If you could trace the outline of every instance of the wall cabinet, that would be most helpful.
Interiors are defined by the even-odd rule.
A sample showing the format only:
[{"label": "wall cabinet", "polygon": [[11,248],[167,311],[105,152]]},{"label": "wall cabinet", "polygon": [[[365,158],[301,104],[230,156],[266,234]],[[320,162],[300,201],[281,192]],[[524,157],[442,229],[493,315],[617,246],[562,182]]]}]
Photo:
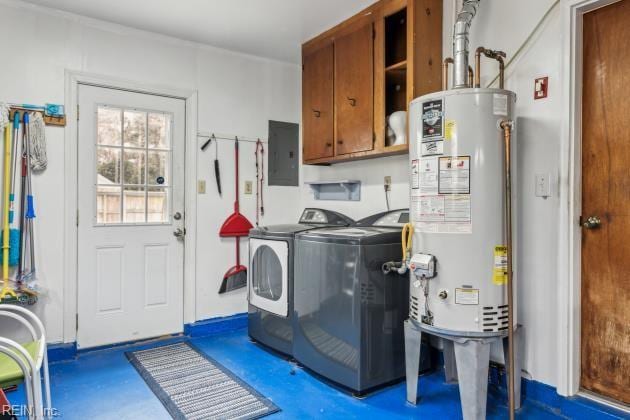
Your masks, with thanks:
[{"label": "wall cabinet", "polygon": [[387,117],[397,111],[406,111],[411,99],[441,89],[442,34],[442,0],[381,0],[354,16],[305,43],[302,47],[303,76],[302,80],[303,160],[304,164],[324,164],[404,153],[408,153],[408,144],[390,145],[387,140]]},{"label": "wall cabinet", "polygon": [[333,83],[334,79],[334,45],[330,43],[303,57],[303,76],[302,80],[303,90],[303,102],[302,117],[303,133],[308,133],[309,139],[319,139],[316,141],[308,141],[303,143],[303,160],[307,161],[317,159],[333,157],[334,127]]}]

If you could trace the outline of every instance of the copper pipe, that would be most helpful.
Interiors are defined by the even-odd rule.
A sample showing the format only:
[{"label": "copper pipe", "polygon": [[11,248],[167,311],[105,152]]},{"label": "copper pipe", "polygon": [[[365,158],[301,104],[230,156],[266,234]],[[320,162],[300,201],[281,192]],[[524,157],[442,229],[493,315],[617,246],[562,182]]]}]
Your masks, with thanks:
[{"label": "copper pipe", "polygon": [[503,56],[499,55],[496,59],[499,63],[499,87],[500,89],[504,89],[504,72],[505,66],[503,58],[506,55],[503,52]]},{"label": "copper pipe", "polygon": [[485,48],[480,46],[476,49],[475,56],[475,80],[474,87],[476,88],[480,88],[481,82],[480,83],[481,65],[481,55],[484,50],[485,52]]},{"label": "copper pipe", "polygon": [[472,66],[469,65],[468,68],[468,86],[472,88],[473,86],[473,82],[474,74]]},{"label": "copper pipe", "polygon": [[480,46],[476,49],[475,56],[475,82],[474,87],[479,88],[481,87],[480,79],[481,71],[481,54],[482,54],[491,59],[498,61],[499,65],[499,88],[504,90],[504,72],[505,66],[503,58],[507,57],[506,56],[505,52],[496,50],[491,50]]},{"label": "copper pipe", "polygon": [[511,181],[511,142],[513,121],[505,120],[500,123],[500,127],[503,131],[505,155],[505,208],[506,230],[507,262],[507,284],[508,306],[508,386],[509,406],[510,420],[514,420],[515,412],[515,393],[514,380],[515,376],[514,345],[514,316],[513,309],[514,305],[513,286],[513,277],[512,232]]},{"label": "copper pipe", "polygon": [[448,76],[449,64],[453,64],[453,59],[449,57],[449,58],[444,59],[443,64],[442,86],[442,88],[443,92],[444,91],[448,90]]}]

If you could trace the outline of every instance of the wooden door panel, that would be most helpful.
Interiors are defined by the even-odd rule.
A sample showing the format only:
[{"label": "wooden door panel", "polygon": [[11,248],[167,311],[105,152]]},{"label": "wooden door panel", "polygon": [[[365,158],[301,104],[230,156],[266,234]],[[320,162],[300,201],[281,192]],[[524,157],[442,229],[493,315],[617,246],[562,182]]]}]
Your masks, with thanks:
[{"label": "wooden door panel", "polygon": [[374,98],[373,89],[373,55],[373,26],[371,21],[356,30],[335,40],[335,109],[336,135],[335,154],[339,155],[362,151],[373,150],[373,102]]},{"label": "wooden door panel", "polygon": [[603,223],[596,229],[584,229],[582,237],[581,362],[581,385],[584,389],[630,404],[630,231],[630,72],[630,57],[619,49],[621,45],[630,45],[630,0],[619,2],[584,15],[582,166],[582,219],[597,215]]},{"label": "wooden door panel", "polygon": [[331,43],[303,57],[303,77],[302,81],[303,97],[302,115],[303,125],[303,160],[306,161],[333,156],[333,145],[334,129],[333,110],[334,45]]}]

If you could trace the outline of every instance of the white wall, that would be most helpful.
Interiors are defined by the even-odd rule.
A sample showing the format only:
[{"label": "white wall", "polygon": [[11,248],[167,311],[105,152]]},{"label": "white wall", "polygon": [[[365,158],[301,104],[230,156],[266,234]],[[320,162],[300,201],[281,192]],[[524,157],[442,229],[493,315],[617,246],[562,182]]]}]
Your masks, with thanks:
[{"label": "white wall", "polygon": [[[64,102],[63,70],[72,69],[199,91],[199,130],[266,137],[267,119],[300,122],[300,71],[295,66],[184,43],[112,26],[97,25],[90,21],[0,5],[0,39],[14,39],[13,32],[22,34],[19,46],[0,67],[0,100],[16,102]],[[557,187],[549,199],[534,198],[534,173],[551,173],[557,180],[561,115],[559,91],[561,23],[557,9],[540,32],[507,71],[507,88],[518,93],[517,112],[519,247],[519,318],[525,329],[524,368],[535,380],[556,385],[556,261],[558,206]],[[357,219],[385,209],[383,176],[392,175],[391,208],[408,207],[407,156],[400,156],[332,165],[328,167],[301,166],[301,181],[344,179],[362,180],[362,199],[358,202],[315,202],[309,188],[269,187],[266,191],[266,224],[297,219],[302,208],[308,206],[334,208]],[[208,194],[198,196],[198,222],[196,318],[202,319],[245,311],[245,293],[241,292],[219,297],[216,293],[220,279],[233,260],[233,241],[217,239],[217,231],[223,220],[232,210],[232,143],[222,142],[220,148],[224,193],[222,201],[216,197],[210,163],[215,149],[209,149],[198,157],[199,178],[207,181]],[[49,292],[39,310],[43,312],[52,342],[62,338],[62,253],[57,244],[62,236],[62,192],[50,186],[63,184],[63,130],[48,128],[50,168],[34,180],[39,212],[40,273]],[[503,50],[511,57],[553,1],[488,0],[483,2],[472,27],[471,47],[483,46]],[[451,56],[452,0],[444,0],[444,54]],[[244,144],[241,150],[242,178],[253,180],[253,144]],[[549,99],[533,101],[533,79],[539,76],[550,76]],[[253,222],[255,196],[243,196],[242,209]],[[489,81],[495,74],[495,64],[484,60],[482,83]]]},{"label": "white wall", "polygon": [[[0,5],[0,37],[13,45],[0,67],[0,101],[19,103],[64,103],[64,73],[66,69],[109,76],[147,84],[198,91],[198,125],[200,131],[267,138],[267,120],[300,122],[300,72],[298,66],[199,45],[55,12],[8,0],[1,0]],[[198,217],[197,248],[187,252],[197,252],[196,320],[242,312],[246,310],[245,290],[221,296],[217,292],[224,273],[234,262],[234,239],[219,240],[218,230],[223,221],[233,211],[233,143],[222,141],[219,149],[224,189],[223,200],[217,196],[211,166],[215,147],[198,154],[198,178],[207,180],[207,194],[198,196],[197,213]],[[46,293],[35,309],[44,318],[50,342],[60,342],[63,337],[63,249],[60,245],[63,239],[64,201],[64,128],[46,127],[49,166],[43,174],[35,176],[33,180],[37,214],[36,224],[38,259],[38,276]],[[267,223],[277,223],[288,213],[299,214],[295,197],[299,195],[296,187],[271,187],[266,190]],[[254,180],[254,151],[252,143],[241,143],[241,180]],[[254,223],[255,196],[242,195],[242,212]],[[187,145],[197,149],[204,139],[199,139],[198,144]],[[245,242],[242,247],[243,256],[247,248]]]}]

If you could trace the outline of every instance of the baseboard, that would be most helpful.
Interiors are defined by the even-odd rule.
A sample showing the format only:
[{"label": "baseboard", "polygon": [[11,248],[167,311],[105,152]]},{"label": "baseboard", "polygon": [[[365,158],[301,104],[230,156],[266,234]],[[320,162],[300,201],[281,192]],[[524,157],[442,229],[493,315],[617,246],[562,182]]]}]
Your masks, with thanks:
[{"label": "baseboard", "polygon": [[248,318],[247,313],[241,313],[230,316],[215,318],[194,322],[195,323],[185,325],[184,334],[190,337],[201,337],[219,333],[233,331],[247,327],[247,320]]},{"label": "baseboard", "polygon": [[[247,313],[240,313],[230,316],[207,319],[184,325],[184,336],[191,337],[202,337],[236,330],[247,327]],[[75,359],[77,355],[102,350],[132,345],[136,345],[156,340],[154,338],[146,340],[120,343],[82,350],[78,350],[76,342],[68,343],[58,343],[48,344],[48,359],[49,363],[61,362]]]},{"label": "baseboard", "polygon": [[[600,419],[608,420],[617,419],[628,419],[628,414],[609,405],[602,404],[578,395],[571,397],[564,397],[558,394],[555,387],[530,379],[522,378],[521,386],[522,388],[522,401],[535,404],[552,413],[572,419],[587,419],[591,420]],[[507,379],[505,373],[505,369],[503,365],[492,363],[489,374],[489,385],[491,391],[497,393],[507,400]]]},{"label": "baseboard", "polygon": [[48,344],[47,348],[48,362],[51,363],[63,361],[71,360],[75,358],[77,353],[77,349],[76,342],[70,343],[64,343]]}]

